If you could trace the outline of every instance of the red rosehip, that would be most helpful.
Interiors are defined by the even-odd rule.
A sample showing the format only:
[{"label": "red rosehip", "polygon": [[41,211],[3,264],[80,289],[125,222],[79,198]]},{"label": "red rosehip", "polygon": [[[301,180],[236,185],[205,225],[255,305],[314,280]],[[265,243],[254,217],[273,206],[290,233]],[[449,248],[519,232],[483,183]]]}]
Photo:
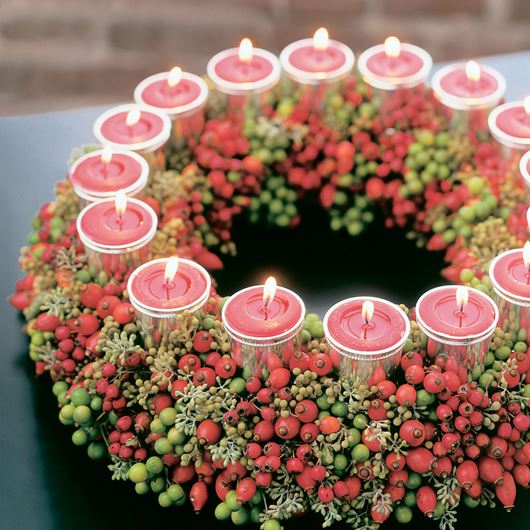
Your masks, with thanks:
[{"label": "red rosehip", "polygon": [[281,438],[285,440],[291,439],[298,435],[300,428],[300,422],[295,416],[291,415],[286,418],[280,416],[276,421],[274,425],[274,429],[277,435]]},{"label": "red rosehip", "polygon": [[437,497],[435,492],[432,487],[424,485],[419,488],[416,494],[416,499],[417,507],[428,517],[432,517],[436,508],[437,502]]},{"label": "red rosehip", "polygon": [[502,466],[499,461],[492,458],[486,456],[482,456],[478,461],[479,475],[482,481],[487,483],[496,485],[502,482],[503,478],[503,470]]},{"label": "red rosehip", "polygon": [[120,325],[124,325],[129,323],[133,321],[135,316],[135,311],[132,305],[128,302],[120,302],[114,307],[112,313],[113,317]]},{"label": "red rosehip", "polygon": [[253,433],[254,440],[257,442],[264,442],[268,441],[272,439],[274,435],[274,425],[270,422],[264,421],[260,421],[254,426]]},{"label": "red rosehip", "polygon": [[418,385],[424,380],[425,372],[422,366],[412,365],[407,368],[405,372],[405,378],[408,383],[414,385]]},{"label": "red rosehip", "polygon": [[286,466],[288,472],[291,473],[300,473],[304,470],[304,465],[302,461],[296,457],[292,457],[287,461]]},{"label": "red rosehip", "polygon": [[311,443],[315,441],[317,437],[320,432],[320,430],[315,423],[307,423],[301,426],[300,433],[300,439],[306,443]]},{"label": "red rosehip", "polygon": [[80,300],[83,305],[91,309],[96,309],[97,305],[100,300],[104,295],[104,289],[97,284],[93,283],[89,283],[80,286]]},{"label": "red rosehip", "polygon": [[296,416],[301,422],[306,423],[313,422],[317,417],[319,412],[318,407],[314,401],[306,399],[297,403],[295,407],[294,412]]},{"label": "red rosehip", "polygon": [[333,489],[331,487],[323,485],[319,487],[318,491],[318,495],[320,499],[323,503],[329,503],[333,501],[334,497]]},{"label": "red rosehip", "polygon": [[397,388],[396,395],[397,402],[401,405],[408,407],[412,405],[416,402],[416,391],[413,386],[408,384],[404,384]]},{"label": "red rosehip", "polygon": [[48,313],[40,313],[37,317],[33,325],[34,329],[41,331],[50,332],[54,331],[61,323],[61,321],[58,316]]},{"label": "red rosehip", "polygon": [[429,472],[432,468],[434,463],[434,455],[427,449],[423,447],[418,447],[408,451],[406,458],[406,462],[408,467],[413,471],[419,473],[425,473]]},{"label": "red rosehip", "polygon": [[328,354],[323,353],[319,353],[312,356],[310,360],[310,370],[320,376],[326,375],[331,372],[333,366],[330,358]]},{"label": "red rosehip", "polygon": [[286,368],[281,367],[277,367],[272,370],[267,381],[268,386],[269,386],[276,390],[280,388],[284,387],[288,384],[290,380],[291,372]]},{"label": "red rosehip", "polygon": [[514,507],[514,505],[516,494],[516,485],[512,474],[507,471],[505,471],[502,476],[502,482],[498,482],[495,487],[495,492],[497,497],[503,506],[509,511]]},{"label": "red rosehip", "polygon": [[195,335],[193,342],[193,349],[199,353],[205,353],[209,351],[212,343],[213,339],[209,332],[206,330],[199,330]]},{"label": "red rosehip", "polygon": [[466,460],[459,465],[456,469],[456,476],[461,486],[465,489],[469,489],[472,485],[479,477],[479,472],[478,467],[476,463],[470,460]]},{"label": "red rosehip", "polygon": [[196,435],[200,443],[204,445],[211,445],[217,443],[222,435],[222,427],[217,423],[210,419],[205,419],[199,424],[197,428]]},{"label": "red rosehip", "polygon": [[218,376],[222,379],[227,379],[233,377],[236,371],[236,365],[235,361],[231,358],[227,357],[223,357],[215,364],[215,371]]},{"label": "red rosehip", "polygon": [[208,367],[203,367],[196,370],[196,371],[193,377],[193,382],[195,386],[199,386],[206,385],[207,388],[209,388],[215,384],[216,375],[214,370]]},{"label": "red rosehip", "polygon": [[116,296],[112,295],[107,295],[100,298],[97,304],[96,309],[99,316],[103,319],[111,315],[115,306],[120,303],[120,299]]},{"label": "red rosehip", "polygon": [[412,447],[416,447],[421,445],[425,441],[426,435],[424,425],[420,421],[416,420],[408,420],[403,423],[400,428],[399,433],[400,438],[404,440]]},{"label": "red rosehip", "polygon": [[445,381],[442,375],[436,372],[431,372],[427,374],[426,373],[423,383],[424,388],[430,393],[436,394],[442,391],[446,386]]},{"label": "red rosehip", "polygon": [[255,494],[257,490],[255,480],[249,477],[244,477],[238,484],[236,488],[237,496],[237,500],[242,503],[249,502]]},{"label": "red rosehip", "polygon": [[340,420],[333,416],[326,416],[317,422],[317,424],[321,432],[326,435],[338,432],[340,430],[341,424]]},{"label": "red rosehip", "polygon": [[203,508],[207,501],[208,497],[208,490],[206,485],[204,481],[199,481],[194,483],[190,490],[190,501],[192,505],[195,512],[198,513]]}]

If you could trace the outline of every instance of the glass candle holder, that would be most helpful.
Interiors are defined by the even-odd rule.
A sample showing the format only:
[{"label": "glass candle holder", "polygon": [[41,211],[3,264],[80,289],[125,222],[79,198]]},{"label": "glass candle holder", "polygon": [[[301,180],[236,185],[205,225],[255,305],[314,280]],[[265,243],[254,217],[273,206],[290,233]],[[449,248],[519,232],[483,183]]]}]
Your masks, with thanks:
[{"label": "glass candle holder", "polygon": [[506,88],[505,78],[497,70],[484,65],[480,65],[473,60],[466,63],[452,64],[441,69],[434,74],[432,81],[432,88],[436,97],[442,104],[448,118],[451,132],[461,134],[470,134],[474,136],[483,137],[488,133],[488,117],[491,110],[497,106],[504,95]]},{"label": "glass candle holder", "polygon": [[95,275],[102,271],[117,278],[123,278],[129,270],[148,260],[150,256],[150,243],[156,232],[158,220],[157,216],[153,209],[142,201],[133,198],[127,199],[124,207],[118,207],[115,198],[108,198],[90,203],[81,211],[77,219],[77,229],[80,239],[84,246],[90,270]]},{"label": "glass candle holder", "polygon": [[281,68],[278,58],[273,54],[265,50],[253,47],[249,39],[243,39],[239,47],[225,50],[218,53],[209,60],[207,67],[207,73],[218,92],[224,96],[224,103],[228,112],[237,117],[242,118],[245,112],[254,116],[262,113],[263,106],[269,101],[271,92],[278,82],[281,75]]},{"label": "glass candle holder", "polygon": [[410,333],[410,320],[400,307],[383,299],[372,297],[353,297],[337,303],[328,310],[323,321],[325,336],[328,342],[333,363],[341,377],[372,386],[375,376],[382,374],[391,375],[400,361],[404,345]]},{"label": "glass candle holder", "polygon": [[232,295],[224,305],[222,311],[222,320],[231,341],[232,355],[237,364],[250,374],[266,373],[274,357],[279,357],[285,365],[294,353],[301,348],[301,332],[305,311],[305,307],[300,297],[295,293],[283,287],[277,287],[272,297],[268,300],[265,286],[259,285],[246,288]]},{"label": "glass candle holder", "polygon": [[208,88],[204,80],[200,77],[191,73],[182,71],[177,67],[169,71],[156,74],[149,77],[140,82],[134,92],[135,102],[148,108],[167,113],[172,121],[173,140],[176,147],[184,147],[190,138],[197,139],[203,130],[205,122],[204,110],[208,99]]},{"label": "glass candle holder", "polygon": [[[211,290],[211,278],[205,269],[194,261],[177,258],[162,258],[147,262],[135,269],[129,278],[127,288],[130,301],[136,311],[136,323],[144,340],[146,348],[155,347],[161,344],[166,344],[172,332],[179,329],[188,329],[193,314],[200,310],[208,300]],[[168,270],[174,265],[173,272]]]},{"label": "glass candle holder", "polygon": [[358,64],[358,69],[364,81],[374,89],[374,94],[383,101],[397,92],[413,94],[424,90],[425,83],[432,68],[432,58],[428,52],[417,46],[406,43],[402,43],[395,37],[388,37],[384,43],[371,47],[363,52],[359,57]]},{"label": "glass candle holder", "polygon": [[125,149],[137,152],[147,160],[152,173],[165,170],[166,163],[164,147],[171,134],[171,121],[169,116],[165,113],[134,104],[125,104],[110,109],[101,114],[94,123],[93,132],[98,141],[102,144],[107,145],[116,150]]},{"label": "glass candle holder", "polygon": [[525,261],[525,254],[523,249],[514,249],[505,252],[496,257],[490,264],[489,275],[494,291],[494,299],[499,309],[499,327],[505,331],[517,333],[522,330],[526,337],[530,336],[530,278],[529,265]]},{"label": "glass candle holder", "polygon": [[280,54],[280,63],[289,81],[287,91],[293,93],[298,99],[298,104],[310,112],[320,113],[324,110],[327,99],[331,96],[341,91],[345,79],[350,76],[355,62],[354,52],[346,44],[330,39],[325,28],[319,28],[312,38],[302,39],[294,42],[285,47]]},{"label": "glass candle holder", "polygon": [[81,208],[92,202],[105,198],[113,198],[120,190],[130,197],[134,197],[141,193],[148,181],[149,167],[146,160],[136,152],[123,150],[113,151],[108,147],[87,153],[75,161],[70,168],[69,175],[74,191],[80,200]]},{"label": "glass candle holder", "polygon": [[525,192],[526,202],[530,204],[530,149],[521,157],[519,165],[519,172],[521,184]]},{"label": "glass candle holder", "polygon": [[522,156],[524,152],[530,149],[530,96],[528,96],[522,101],[517,101],[503,104],[497,107],[489,114],[488,123],[491,135],[497,140],[501,147],[506,164],[506,169],[508,173],[516,173]]},{"label": "glass candle holder", "polygon": [[462,383],[467,382],[469,371],[483,367],[486,354],[499,318],[499,313],[497,307],[491,298],[477,289],[450,285],[432,289],[423,294],[418,301],[415,310],[417,322],[427,346],[427,357],[447,371],[456,373]]}]

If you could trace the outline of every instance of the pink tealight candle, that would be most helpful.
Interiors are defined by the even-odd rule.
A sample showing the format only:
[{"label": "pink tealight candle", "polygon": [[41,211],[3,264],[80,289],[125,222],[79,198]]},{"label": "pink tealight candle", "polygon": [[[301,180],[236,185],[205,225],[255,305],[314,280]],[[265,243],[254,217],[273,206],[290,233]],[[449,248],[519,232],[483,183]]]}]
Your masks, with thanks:
[{"label": "pink tealight candle", "polygon": [[280,55],[281,66],[299,94],[301,103],[307,105],[313,110],[320,110],[326,97],[332,93],[340,90],[342,81],[350,75],[354,65],[355,59],[354,53],[347,45],[329,38],[326,28],[318,28],[313,37],[296,41],[290,44],[283,49]]},{"label": "pink tealight candle", "polygon": [[126,149],[138,152],[146,158],[152,171],[159,171],[165,168],[164,146],[171,135],[171,120],[167,114],[153,109],[148,109],[136,104],[125,104],[113,108],[101,114],[94,123],[93,132],[99,142],[116,150]]},{"label": "pink tealight candle", "polygon": [[400,89],[411,89],[419,86],[423,86],[432,68],[432,58],[423,48],[407,43],[401,43],[397,37],[392,36],[387,38],[384,43],[372,47],[364,51],[360,56],[358,62],[358,68],[363,78],[370,86],[381,91],[380,95]]},{"label": "pink tealight candle", "polygon": [[527,241],[523,249],[515,249],[504,252],[495,258],[490,264],[489,275],[494,291],[494,298],[500,312],[499,325],[504,331],[512,331],[516,333],[523,329],[527,337],[530,336],[530,243]]},{"label": "pink tealight candle", "polygon": [[204,124],[204,110],[208,97],[208,87],[202,78],[191,73],[183,72],[179,67],[175,67],[171,70],[153,75],[140,82],[134,92],[135,101],[139,104],[151,109],[166,112],[171,118],[173,126],[173,136],[178,146],[184,145],[189,137],[197,138],[203,130]]},{"label": "pink tealight candle", "polygon": [[109,147],[90,152],[82,156],[74,162],[70,168],[69,177],[76,195],[80,198],[82,206],[99,199],[113,197],[121,190],[128,196],[133,197],[140,193],[148,181],[149,167],[146,160],[135,152],[122,150],[114,151]]},{"label": "pink tealight candle", "polygon": [[482,367],[494,331],[498,322],[499,314],[497,307],[491,298],[477,289],[460,286],[450,285],[432,289],[423,294],[418,301],[415,310],[416,320],[427,343],[427,353],[430,357],[435,359],[436,364],[443,365],[446,371],[450,371],[457,374],[463,384],[467,381],[467,372],[477,367]]},{"label": "pink tealight candle", "polygon": [[153,260],[143,264],[133,271],[129,279],[127,288],[130,301],[136,312],[136,321],[147,347],[166,342],[172,331],[187,326],[191,323],[192,314],[200,309],[209,298],[211,289],[211,278],[205,269],[194,261],[173,257]]},{"label": "pink tealight candle", "polygon": [[432,89],[438,100],[443,104],[450,119],[451,129],[456,132],[477,134],[488,132],[488,115],[493,108],[498,105],[506,90],[506,80],[497,70],[484,65],[480,65],[473,60],[466,63],[460,63],[446,66],[435,73],[432,80]]},{"label": "pink tealight candle", "polygon": [[250,40],[246,38],[241,41],[239,47],[225,50],[218,53],[209,60],[207,67],[207,73],[218,92],[226,96],[228,110],[237,114],[244,110],[248,110],[255,113],[261,110],[271,91],[279,81],[281,73],[281,68],[278,58],[268,51],[258,48],[254,48]]},{"label": "pink tealight candle", "polygon": [[300,297],[292,291],[282,287],[277,287],[275,279],[270,277],[265,284],[246,288],[232,295],[224,305],[222,311],[222,319],[226,330],[230,337],[232,344],[232,354],[238,364],[253,373],[258,369],[262,368],[266,369],[274,356],[279,356],[284,363],[288,363],[289,359],[300,345],[300,337],[305,311],[305,307]]},{"label": "pink tealight candle", "polygon": [[356,379],[371,385],[374,376],[382,373],[389,375],[399,363],[404,345],[410,333],[410,321],[402,309],[396,305],[383,299],[372,297],[353,297],[337,303],[328,310],[323,321],[325,336],[331,348],[331,353],[335,366],[339,367],[342,377]]},{"label": "pink tealight candle", "polygon": [[503,104],[497,107],[489,114],[488,123],[490,132],[503,148],[503,152],[508,163],[509,168],[516,168],[520,161],[523,152],[530,149],[530,94],[522,101],[517,101]]},{"label": "pink tealight candle", "polygon": [[156,232],[158,219],[152,208],[142,201],[132,198],[127,198],[123,192],[119,192],[115,198],[104,199],[90,203],[80,213],[77,219],[77,230],[81,241],[84,245],[90,269],[96,274],[102,271],[120,278],[124,277],[129,269],[139,265],[149,259],[150,243]]}]

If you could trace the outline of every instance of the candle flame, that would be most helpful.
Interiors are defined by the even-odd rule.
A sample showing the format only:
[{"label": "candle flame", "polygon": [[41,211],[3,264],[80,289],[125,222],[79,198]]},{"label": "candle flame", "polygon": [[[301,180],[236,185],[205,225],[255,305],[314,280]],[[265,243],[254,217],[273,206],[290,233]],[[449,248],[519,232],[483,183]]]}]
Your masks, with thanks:
[{"label": "candle flame", "polygon": [[374,304],[371,300],[367,300],[363,302],[362,307],[362,318],[365,323],[369,323],[372,319],[374,311]]},{"label": "candle flame", "polygon": [[523,261],[526,267],[529,268],[530,266],[530,241],[526,241],[526,242],[523,248]]},{"label": "candle flame", "polygon": [[456,290],[456,301],[458,306],[460,310],[464,310],[468,302],[469,295],[469,291],[467,287],[463,286],[458,286]]},{"label": "candle flame", "polygon": [[177,272],[179,264],[179,259],[176,257],[170,257],[166,262],[164,274],[165,285],[166,284],[170,283],[174,278]]},{"label": "candle flame", "polygon": [[181,81],[182,77],[182,69],[178,66],[174,66],[168,74],[167,83],[169,87],[173,87],[175,86]]},{"label": "candle flame", "polygon": [[481,72],[479,64],[475,61],[471,60],[466,63],[465,69],[466,77],[471,81],[479,81],[481,76]]},{"label": "candle flame", "polygon": [[267,305],[272,302],[275,296],[276,291],[277,287],[277,283],[274,277],[270,275],[265,282],[263,292],[263,301],[265,305]]},{"label": "candle flame", "polygon": [[130,127],[138,123],[141,117],[141,113],[139,109],[138,108],[134,108],[127,113],[126,120],[126,125]]},{"label": "candle flame", "polygon": [[253,46],[251,40],[248,38],[243,38],[240,43],[238,52],[239,60],[244,63],[248,63],[251,62],[253,55]]},{"label": "candle flame", "polygon": [[320,51],[326,50],[329,44],[329,35],[327,29],[322,27],[317,29],[313,37],[313,49]]},{"label": "candle flame", "polygon": [[112,158],[112,151],[110,147],[111,146],[105,146],[102,150],[101,156],[101,160],[104,164],[108,164],[111,162]]},{"label": "candle flame", "polygon": [[401,45],[400,40],[394,36],[390,36],[385,39],[384,45],[384,49],[386,56],[394,58],[400,56]]},{"label": "candle flame", "polygon": [[115,208],[116,212],[120,217],[125,213],[127,206],[127,198],[125,193],[123,190],[119,190],[116,195],[115,198]]},{"label": "candle flame", "polygon": [[523,106],[526,113],[526,114],[530,115],[530,95],[529,95],[525,97],[523,101]]}]

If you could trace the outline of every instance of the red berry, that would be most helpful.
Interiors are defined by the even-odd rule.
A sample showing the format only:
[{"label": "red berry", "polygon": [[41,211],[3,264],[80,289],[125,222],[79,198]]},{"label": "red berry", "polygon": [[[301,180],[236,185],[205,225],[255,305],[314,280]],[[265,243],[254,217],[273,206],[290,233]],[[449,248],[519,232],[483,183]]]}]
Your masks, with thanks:
[{"label": "red berry", "polygon": [[396,395],[397,402],[401,405],[408,407],[412,405],[416,402],[416,391],[413,386],[408,384],[404,384],[397,388]]},{"label": "red berry", "polygon": [[197,369],[201,367],[201,360],[197,355],[188,353],[184,355],[179,359],[178,364],[178,368],[182,371],[188,373],[194,373]]},{"label": "red berry", "polygon": [[198,513],[203,508],[207,501],[208,497],[208,492],[206,484],[202,481],[197,481],[199,482],[194,483],[190,491],[190,501],[192,505],[195,512]]},{"label": "red berry", "polygon": [[323,485],[319,487],[318,491],[318,495],[320,499],[323,503],[329,503],[333,501],[334,497],[333,489],[331,487]]},{"label": "red berry", "polygon": [[421,486],[418,490],[416,494],[416,500],[418,508],[428,517],[432,517],[436,508],[437,502],[437,497],[435,491],[429,486]]},{"label": "red berry", "polygon": [[286,368],[278,367],[273,369],[270,373],[267,383],[274,389],[278,389],[284,387],[289,383],[291,372]]},{"label": "red berry", "polygon": [[408,443],[412,447],[416,447],[421,445],[425,440],[426,434],[424,425],[420,421],[416,420],[408,420],[403,423],[400,428],[399,433],[400,437]]},{"label": "red berry", "polygon": [[291,415],[286,418],[281,417],[276,420],[274,427],[276,434],[281,438],[285,440],[291,439],[298,435],[300,428],[300,421],[294,416]]},{"label": "red berry", "polygon": [[328,354],[323,353],[319,353],[312,356],[310,360],[310,370],[320,376],[326,375],[331,372],[333,366],[330,358]]},{"label": "red berry", "polygon": [[318,407],[314,401],[306,399],[297,403],[294,410],[296,416],[301,422],[306,423],[313,422],[317,418],[318,414]]},{"label": "red berry", "polygon": [[413,471],[419,473],[425,473],[429,472],[432,468],[434,463],[434,455],[427,449],[423,447],[418,447],[408,451],[406,458],[406,462],[408,467]]},{"label": "red berry", "polygon": [[310,470],[309,475],[310,473],[311,478],[317,482],[322,482],[326,477],[327,472],[325,467],[321,465],[316,465],[310,468]]},{"label": "red berry", "polygon": [[499,500],[505,508],[509,511],[513,508],[516,496],[516,485],[513,476],[507,471],[505,471],[502,476],[502,482],[497,483],[495,490],[496,495]]},{"label": "red berry", "polygon": [[80,300],[83,305],[91,309],[95,309],[99,301],[104,295],[104,289],[97,284],[93,283],[85,284],[80,286]]},{"label": "red berry", "polygon": [[200,443],[204,445],[210,445],[214,444],[218,442],[222,435],[222,427],[217,423],[210,419],[205,419],[199,424],[197,428],[196,435]]},{"label": "red berry", "polygon": [[472,485],[479,477],[479,472],[477,464],[470,460],[468,460],[461,463],[456,469],[456,476],[461,486],[465,489],[469,489]]},{"label": "red berry", "polygon": [[292,457],[287,461],[286,466],[288,472],[291,473],[300,473],[304,470],[304,465],[302,461],[296,457]]},{"label": "red berry", "polygon": [[223,357],[215,364],[215,371],[218,376],[222,379],[227,379],[233,377],[236,371],[236,365],[235,361],[231,358],[227,357]]},{"label": "red berry", "polygon": [[128,302],[119,302],[114,308],[112,312],[113,317],[120,325],[124,325],[129,323],[133,321],[135,317],[135,311],[132,305]]},{"label": "red berry", "polygon": [[205,353],[210,350],[211,342],[212,344],[213,339],[209,332],[205,330],[199,330],[195,335],[193,342],[193,348],[199,353]]},{"label": "red berry", "polygon": [[33,325],[34,329],[42,331],[52,332],[60,325],[61,321],[58,316],[48,313],[40,313],[37,317]]},{"label": "red berry", "polygon": [[502,482],[503,478],[503,470],[502,466],[499,461],[489,457],[484,456],[479,459],[478,463],[479,473],[481,480],[487,483],[496,485]]},{"label": "red berry", "polygon": [[193,377],[193,382],[195,386],[199,386],[206,385],[207,388],[209,388],[215,384],[216,375],[214,370],[208,367],[203,367],[198,369],[195,373]]},{"label": "red berry", "polygon": [[98,304],[97,302],[96,310],[99,316],[103,319],[111,315],[115,306],[120,303],[120,299],[116,296],[112,295],[106,295],[99,299]]},{"label": "red berry", "polygon": [[321,432],[326,435],[338,432],[340,429],[341,423],[339,419],[335,417],[331,416],[325,416],[318,422],[318,426]]},{"label": "red berry", "polygon": [[405,374],[405,378],[408,383],[414,385],[418,385],[424,380],[425,372],[422,366],[415,365],[411,365],[406,369]]},{"label": "red berry", "polygon": [[301,426],[300,433],[300,438],[306,443],[311,443],[315,441],[317,437],[320,432],[320,430],[315,423],[307,423]]},{"label": "red berry", "polygon": [[238,484],[236,489],[237,495],[237,500],[242,503],[250,501],[255,494],[257,490],[256,485],[254,479],[248,477],[244,477]]}]

